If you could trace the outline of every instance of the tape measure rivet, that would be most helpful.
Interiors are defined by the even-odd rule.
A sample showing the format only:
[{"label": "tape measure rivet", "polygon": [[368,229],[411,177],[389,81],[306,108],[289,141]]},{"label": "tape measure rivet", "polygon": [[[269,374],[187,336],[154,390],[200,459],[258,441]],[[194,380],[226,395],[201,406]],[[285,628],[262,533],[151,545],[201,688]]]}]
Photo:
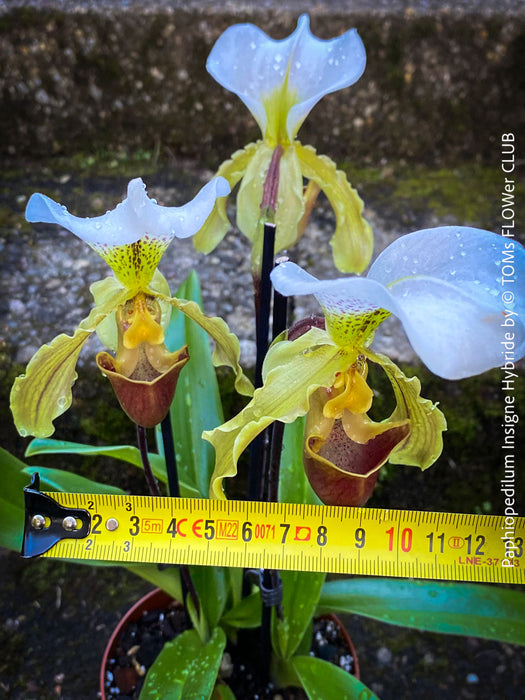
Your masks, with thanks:
[{"label": "tape measure rivet", "polygon": [[71,516],[66,516],[63,520],[62,524],[65,531],[72,531],[76,529],[77,527],[77,521],[75,517]]},{"label": "tape measure rivet", "polygon": [[36,514],[32,517],[31,521],[31,525],[34,529],[38,530],[42,530],[45,526],[45,519],[44,515]]},{"label": "tape measure rivet", "polygon": [[115,518],[111,517],[106,522],[106,529],[111,532],[116,530],[118,528],[119,524],[117,520]]}]

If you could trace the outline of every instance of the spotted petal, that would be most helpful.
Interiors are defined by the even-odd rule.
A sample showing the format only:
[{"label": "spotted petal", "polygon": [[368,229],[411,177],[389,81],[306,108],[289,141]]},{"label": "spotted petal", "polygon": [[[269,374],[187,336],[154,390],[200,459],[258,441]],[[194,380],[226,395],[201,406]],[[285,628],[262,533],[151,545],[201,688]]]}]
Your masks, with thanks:
[{"label": "spotted petal", "polygon": [[224,498],[222,483],[224,478],[234,476],[237,472],[237,461],[244,450],[257,435],[275,420],[289,424],[308,411],[310,395],[321,386],[328,387],[332,385],[336,374],[347,369],[356,360],[356,354],[350,349],[339,348],[331,342],[326,332],[315,327],[294,341],[281,341],[271,347],[265,359],[264,368],[264,385],[255,391],[252,401],[233,419],[211,431],[205,431],[202,436],[214,445],[216,453],[216,463],[211,482],[211,497]]},{"label": "spotted petal", "polygon": [[304,119],[315,104],[325,95],[353,84],[363,73],[366,62],[366,52],[355,28],[336,38],[327,41],[318,39],[310,33],[308,15],[302,15],[294,32],[287,38],[279,41],[273,40],[253,24],[239,24],[228,28],[215,43],[207,62],[207,70],[222,86],[238,95],[252,113],[266,138],[281,141],[284,136],[292,141]]},{"label": "spotted petal", "polygon": [[[431,371],[447,379],[458,379],[480,373],[501,364],[504,331],[513,332],[514,361],[525,355],[524,301],[525,297],[525,249],[512,240],[513,287],[506,289],[502,286],[502,268],[507,241],[496,234],[472,228],[452,226],[423,230],[401,237],[384,251],[372,266],[366,278],[342,278],[335,280],[319,281],[292,263],[281,264],[272,273],[272,280],[276,289],[283,295],[314,294],[325,311],[327,327],[334,340],[340,344],[366,344],[378,322],[390,311],[400,319],[414,349]],[[514,303],[504,303],[503,291],[512,291]]]},{"label": "spotted petal", "polygon": [[184,238],[191,236],[199,230],[212,210],[217,197],[227,195],[230,191],[228,183],[222,178],[215,178],[205,185],[192,201],[181,207],[162,207],[146,195],[144,183],[139,177],[129,182],[127,196],[115,209],[99,217],[83,218],[71,215],[66,208],[44,195],[38,193],[31,196],[26,209],[27,221],[59,224],[69,230],[87,243],[103,257],[121,283],[133,292],[143,289],[149,282],[162,256],[173,237]]},{"label": "spotted petal", "polygon": [[39,438],[49,437],[55,430],[52,421],[68,409],[72,401],[71,387],[77,376],[75,369],[79,354],[86,340],[101,322],[120,304],[126,300],[127,290],[115,289],[112,294],[107,296],[104,302],[92,309],[88,317],[84,319],[71,337],[64,334],[57,336],[51,343],[40,348],[28,364],[25,375],[21,375],[15,380],[11,393],[11,408],[16,426],[22,436],[32,435]]}]

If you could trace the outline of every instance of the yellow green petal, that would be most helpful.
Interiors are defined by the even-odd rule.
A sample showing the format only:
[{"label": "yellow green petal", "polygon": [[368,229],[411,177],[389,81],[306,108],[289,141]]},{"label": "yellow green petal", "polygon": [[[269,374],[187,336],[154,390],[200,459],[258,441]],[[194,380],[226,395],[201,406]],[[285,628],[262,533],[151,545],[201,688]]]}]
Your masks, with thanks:
[{"label": "yellow green petal", "polygon": [[40,348],[28,364],[25,375],[21,375],[15,380],[11,393],[11,407],[16,427],[22,436],[32,435],[39,438],[49,437],[54,431],[53,420],[68,409],[72,401],[71,387],[77,376],[75,368],[82,346],[101,321],[126,299],[128,292],[121,288],[114,290],[113,294],[107,296],[104,303],[92,309],[88,317],[81,322],[72,337],[62,334],[56,337],[51,343]]},{"label": "yellow green petal", "polygon": [[299,161],[294,144],[284,150],[280,163],[279,178],[279,186],[277,199],[276,224],[276,242],[275,251],[278,252],[287,249],[297,242],[300,231],[299,227],[303,217],[305,209],[303,178]]},{"label": "yellow green petal", "polygon": [[240,355],[240,346],[237,338],[229,329],[226,323],[220,318],[206,316],[195,302],[166,297],[155,293],[156,298],[167,302],[174,306],[204,329],[215,342],[215,349],[213,353],[212,360],[215,366],[225,365],[233,369],[235,373],[235,388],[241,395],[253,396],[253,386],[250,380],[245,376],[239,363]]},{"label": "yellow green petal", "polygon": [[390,456],[389,461],[394,464],[400,464],[419,467],[424,470],[431,466],[441,454],[443,446],[442,435],[447,426],[445,417],[436,404],[420,396],[421,385],[417,377],[407,378],[399,368],[384,355],[367,352],[367,356],[373,361],[381,365],[391,382],[397,403],[396,407],[388,421],[400,421],[409,418],[411,430],[407,439],[394,450]]},{"label": "yellow green petal", "polygon": [[[239,229],[252,241],[252,270],[259,270],[261,265],[264,218],[260,208],[266,176],[274,150],[274,148],[265,142],[260,142],[256,152],[247,169],[238,193],[237,202],[237,222]],[[276,233],[275,252],[286,249],[296,242],[298,235],[298,227],[304,213],[303,180],[299,163],[293,145],[284,149],[279,165],[279,184],[277,198],[277,207],[275,219]]]},{"label": "yellow green petal", "polygon": [[[211,431],[204,432],[203,437],[214,445],[216,452],[216,463],[211,482],[211,498],[225,498],[222,487],[223,478],[236,476],[237,471],[237,461],[244,450],[263,429],[276,420],[291,424],[297,417],[307,414],[311,394],[319,388],[332,386],[336,373],[343,371],[355,362],[356,354],[353,350],[338,347],[329,341],[326,333],[314,328],[294,341],[283,341],[272,346],[266,356],[264,368],[264,385],[256,390],[250,403],[233,419]],[[315,342],[316,339],[328,339],[323,342]]]},{"label": "yellow green petal", "polygon": [[373,236],[371,226],[363,217],[363,202],[355,189],[351,187],[344,172],[337,170],[335,163],[326,156],[319,156],[313,147],[303,145],[296,141],[295,147],[304,177],[317,183],[324,192],[334,210],[336,218],[336,230],[330,242],[333,250],[334,263],[339,271],[346,273],[360,273],[366,268],[370,261],[373,249]]},{"label": "yellow green petal", "polygon": [[[95,303],[95,308],[104,305],[106,300],[112,297],[116,293],[124,289],[121,283],[114,277],[109,277],[95,282],[89,288]],[[114,310],[99,323],[96,329],[97,336],[103,345],[116,352],[118,344],[118,334]]]},{"label": "yellow green petal", "polygon": [[[230,223],[226,211],[226,205],[228,197],[218,197],[212,211],[203,226],[193,237],[195,249],[205,254],[210,253],[220,242],[230,227]],[[222,176],[227,180],[232,190],[244,176],[247,169],[256,152],[260,142],[248,144],[244,149],[236,151],[229,160],[222,163],[215,176]]]}]

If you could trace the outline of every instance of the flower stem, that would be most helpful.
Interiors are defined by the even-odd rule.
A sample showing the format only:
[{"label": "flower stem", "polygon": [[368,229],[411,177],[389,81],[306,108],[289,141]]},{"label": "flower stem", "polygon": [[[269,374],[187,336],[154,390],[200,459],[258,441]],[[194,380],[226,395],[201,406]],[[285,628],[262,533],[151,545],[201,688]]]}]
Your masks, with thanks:
[{"label": "flower stem", "polygon": [[[270,273],[273,268],[275,237],[275,224],[265,222],[261,276],[256,294],[256,355],[255,378],[255,388],[262,387],[262,366],[268,347],[271,299],[271,286]],[[248,490],[250,500],[261,500],[263,496],[265,477],[263,465],[266,461],[264,457],[265,451],[266,435],[263,431],[250,445],[250,466]]]},{"label": "flower stem", "polygon": [[180,492],[176,459],[170,413],[168,413],[161,423],[161,429],[168,482],[169,494],[173,497],[180,497]]},{"label": "flower stem", "polygon": [[[170,412],[161,423],[161,429],[168,482],[169,493],[171,497],[180,498],[180,491],[173,435]],[[195,588],[188,565],[181,564],[179,567],[181,578],[182,589],[184,598],[189,595],[193,604],[196,614],[200,619],[200,605],[196,589]]]},{"label": "flower stem", "polygon": [[145,428],[137,424],[137,440],[147,484],[150,492],[152,496],[161,496],[158,484],[152,471],[149,459],[148,452],[146,430]]}]

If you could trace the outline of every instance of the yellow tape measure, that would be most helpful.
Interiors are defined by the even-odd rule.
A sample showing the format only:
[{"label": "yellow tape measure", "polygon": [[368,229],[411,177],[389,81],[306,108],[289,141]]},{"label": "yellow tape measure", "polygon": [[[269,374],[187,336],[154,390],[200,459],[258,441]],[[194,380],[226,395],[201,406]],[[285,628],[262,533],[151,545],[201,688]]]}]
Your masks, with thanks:
[{"label": "yellow tape measure", "polygon": [[55,512],[45,513],[46,505],[32,503],[26,510],[25,556],[44,553],[39,540],[48,532],[48,542],[59,539],[44,555],[69,559],[278,569],[396,577],[515,583],[525,583],[523,550],[525,535],[525,518],[515,518],[512,523],[503,516],[476,515],[366,508],[349,508],[272,503],[117,495],[52,493],[37,495],[56,504]]}]

